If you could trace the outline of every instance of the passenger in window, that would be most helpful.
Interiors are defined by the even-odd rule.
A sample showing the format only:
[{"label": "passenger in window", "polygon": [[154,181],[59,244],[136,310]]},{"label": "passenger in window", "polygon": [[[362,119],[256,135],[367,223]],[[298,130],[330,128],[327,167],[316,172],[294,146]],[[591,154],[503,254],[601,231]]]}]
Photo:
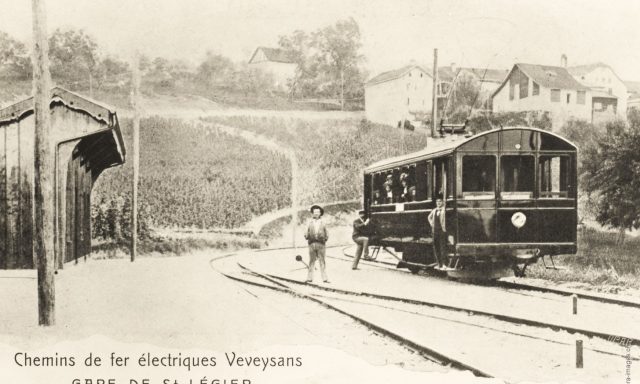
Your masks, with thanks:
[{"label": "passenger in window", "polygon": [[407,178],[403,178],[401,182],[401,186],[402,186],[401,190],[400,201],[403,202],[408,202],[412,201],[411,192],[411,188],[414,188],[409,185],[409,181]]},{"label": "passenger in window", "polygon": [[388,174],[385,181],[382,187],[386,189],[387,184],[388,185],[393,189],[394,187],[393,176],[392,174]]},{"label": "passenger in window", "polygon": [[381,195],[379,191],[376,191],[374,192],[373,205],[377,205],[382,204],[382,202]]},{"label": "passenger in window", "polygon": [[417,193],[416,188],[417,187],[414,186],[410,187],[410,194],[411,201],[417,201],[417,197],[416,195]]},{"label": "passenger in window", "polygon": [[391,184],[385,184],[384,189],[385,187],[384,196],[384,202],[388,204],[395,203],[397,199],[396,198],[393,191]]},{"label": "passenger in window", "polygon": [[436,206],[430,213],[428,217],[428,221],[431,226],[432,232],[434,255],[438,264],[437,269],[441,269],[444,267],[444,263],[446,256],[446,241],[447,239],[445,221],[445,209],[442,194],[438,194],[436,201]]}]

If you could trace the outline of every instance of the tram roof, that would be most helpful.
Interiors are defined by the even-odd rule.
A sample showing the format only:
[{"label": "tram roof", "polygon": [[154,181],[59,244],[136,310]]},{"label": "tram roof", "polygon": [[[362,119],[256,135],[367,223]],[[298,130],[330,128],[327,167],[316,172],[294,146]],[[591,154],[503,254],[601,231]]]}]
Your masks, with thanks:
[{"label": "tram roof", "polygon": [[369,173],[407,164],[417,161],[426,160],[442,157],[452,153],[461,146],[483,136],[488,135],[502,131],[517,130],[525,130],[538,132],[558,138],[571,146],[571,147],[576,148],[575,144],[552,132],[532,127],[504,127],[482,132],[470,137],[458,136],[449,136],[435,142],[428,143],[427,147],[419,151],[399,156],[389,158],[378,161],[365,168],[364,172]]}]

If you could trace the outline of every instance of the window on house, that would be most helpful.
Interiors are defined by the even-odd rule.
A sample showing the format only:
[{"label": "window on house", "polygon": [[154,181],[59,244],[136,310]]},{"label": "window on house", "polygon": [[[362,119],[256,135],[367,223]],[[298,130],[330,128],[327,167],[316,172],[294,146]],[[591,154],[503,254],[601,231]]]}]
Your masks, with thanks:
[{"label": "window on house", "polygon": [[568,196],[569,174],[569,157],[565,156],[554,156],[546,155],[544,156],[540,156],[539,162],[540,184],[540,197],[545,198],[555,198],[566,197]]},{"label": "window on house", "polygon": [[500,196],[504,199],[527,199],[533,196],[534,185],[535,163],[533,156],[505,155],[500,158],[501,182],[502,187]]},{"label": "window on house", "polygon": [[538,85],[536,82],[531,82],[533,83],[532,96],[536,96],[539,95],[540,91],[539,83]]},{"label": "window on house", "polygon": [[420,77],[422,78],[423,77],[423,73],[420,73]]},{"label": "window on house", "polygon": [[551,102],[560,102],[560,89],[551,89],[550,98],[551,98]]},{"label": "window on house", "polygon": [[509,87],[509,100],[514,100],[514,84],[510,82]]},{"label": "window on house", "polygon": [[577,94],[577,104],[582,104],[583,106],[586,102],[586,92],[584,91],[578,91]]},{"label": "window on house", "polygon": [[571,100],[571,93],[567,93],[566,98],[566,103],[569,104]]},{"label": "window on house", "polygon": [[407,98],[407,105],[410,105],[410,98]]},{"label": "window on house", "polygon": [[600,102],[595,102],[594,101],[593,106],[594,111],[599,112],[603,111],[603,104]]},{"label": "window on house", "polygon": [[493,197],[495,189],[496,169],[495,171],[496,161],[495,156],[487,155],[469,155],[462,158],[462,197],[468,199]]},{"label": "window on house", "polygon": [[529,83],[529,78],[523,74],[520,75],[519,88],[519,98],[522,99],[528,97]]}]

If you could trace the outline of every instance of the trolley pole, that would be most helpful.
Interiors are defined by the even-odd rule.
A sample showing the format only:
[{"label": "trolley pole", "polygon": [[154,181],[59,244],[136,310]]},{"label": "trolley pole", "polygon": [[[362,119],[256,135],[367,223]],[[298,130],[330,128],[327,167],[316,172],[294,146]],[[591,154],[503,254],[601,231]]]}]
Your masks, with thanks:
[{"label": "trolley pole", "polygon": [[437,112],[438,97],[437,95],[438,73],[438,49],[434,47],[433,62],[433,74],[432,79],[433,77],[432,96],[432,106],[431,137],[434,138],[436,137]]},{"label": "trolley pole", "polygon": [[50,77],[48,55],[48,46],[46,22],[46,12],[44,0],[32,0],[33,32],[34,47],[33,54],[33,80],[35,133],[34,142],[34,175],[35,199],[33,251],[36,256],[38,291],[38,307],[39,325],[46,326],[51,326],[55,324],[55,258],[54,232],[53,162],[50,132]]},{"label": "trolley pole", "polygon": [[132,84],[133,88],[132,97],[132,102],[134,110],[133,123],[133,146],[132,150],[133,164],[131,220],[131,248],[130,252],[131,258],[131,262],[134,262],[137,255],[138,204],[139,159],[139,140],[140,118],[140,56],[136,51],[132,71]]}]

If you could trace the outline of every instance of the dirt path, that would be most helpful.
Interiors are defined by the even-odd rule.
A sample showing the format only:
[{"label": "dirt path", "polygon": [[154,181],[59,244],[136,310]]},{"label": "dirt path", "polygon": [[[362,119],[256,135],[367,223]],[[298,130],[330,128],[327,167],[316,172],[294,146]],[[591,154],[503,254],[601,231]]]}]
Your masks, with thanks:
[{"label": "dirt path", "polygon": [[[243,372],[260,382],[282,382],[283,377],[295,377],[307,383],[310,378],[322,383],[343,382],[348,376],[357,381],[365,379],[375,383],[376,372],[387,380],[408,374],[408,382],[423,382],[433,375],[463,378],[463,382],[477,382],[469,373],[449,372],[343,316],[297,298],[283,296],[257,288],[248,288],[225,278],[210,267],[213,252],[200,252],[186,257],[140,258],[134,263],[124,260],[94,260],[67,265],[57,277],[57,325],[49,329],[36,326],[37,303],[35,271],[0,274],[0,351],[0,382],[31,383],[42,382],[67,383],[81,371],[68,369],[27,369],[18,367],[12,362],[16,352],[26,352],[35,355],[78,355],[90,352],[106,355],[113,351],[135,357],[142,353],[218,356],[221,366],[225,350],[239,354],[266,353],[278,356],[302,356],[306,369],[262,373],[258,371]],[[212,378],[211,372],[173,370],[165,372],[198,381],[204,375]],[[138,368],[118,370],[124,378],[139,374],[151,375],[158,372]],[[113,374],[113,370],[103,372],[93,368],[88,374]],[[214,374],[238,375],[238,371],[221,371]],[[431,370],[440,372],[419,374],[411,372]]]}]

